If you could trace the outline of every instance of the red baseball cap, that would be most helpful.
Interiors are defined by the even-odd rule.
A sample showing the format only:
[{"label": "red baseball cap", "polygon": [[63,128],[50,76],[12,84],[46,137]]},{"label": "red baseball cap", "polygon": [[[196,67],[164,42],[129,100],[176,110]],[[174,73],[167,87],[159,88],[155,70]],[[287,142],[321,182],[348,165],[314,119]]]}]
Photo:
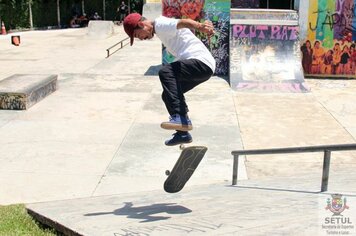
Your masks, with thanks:
[{"label": "red baseball cap", "polygon": [[134,31],[137,27],[138,26],[138,22],[141,20],[142,16],[138,13],[132,13],[125,17],[123,25],[124,25],[124,29],[127,34],[130,38],[130,45],[132,46],[134,39]]}]

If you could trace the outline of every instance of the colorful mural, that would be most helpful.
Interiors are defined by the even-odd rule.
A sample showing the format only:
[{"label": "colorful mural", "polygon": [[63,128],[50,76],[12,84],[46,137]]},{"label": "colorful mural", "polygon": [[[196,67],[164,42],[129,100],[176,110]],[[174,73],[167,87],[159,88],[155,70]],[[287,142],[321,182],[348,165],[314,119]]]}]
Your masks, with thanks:
[{"label": "colorful mural", "polygon": [[355,48],[356,34],[356,19],[355,12],[356,0],[314,0],[309,2],[309,21],[307,38],[301,47],[303,69],[305,74],[331,76],[352,77],[356,77],[356,52]]},{"label": "colorful mural", "polygon": [[[216,61],[216,68],[215,75],[228,75],[229,69],[229,37],[230,15],[230,0],[162,0],[163,10],[163,15],[168,17],[179,18],[189,18],[198,21],[203,22],[206,20],[210,20],[214,25],[216,33],[209,39],[206,35],[199,32],[195,32],[198,38],[200,38],[211,52]],[[175,58],[171,55],[163,47],[163,64],[173,62]]]},{"label": "colorful mural", "polygon": [[272,25],[247,25],[233,24],[230,47],[230,75],[231,87],[237,90],[279,92],[308,92],[309,90],[304,83],[304,78],[302,72],[299,54],[298,34],[299,30],[298,26]]}]

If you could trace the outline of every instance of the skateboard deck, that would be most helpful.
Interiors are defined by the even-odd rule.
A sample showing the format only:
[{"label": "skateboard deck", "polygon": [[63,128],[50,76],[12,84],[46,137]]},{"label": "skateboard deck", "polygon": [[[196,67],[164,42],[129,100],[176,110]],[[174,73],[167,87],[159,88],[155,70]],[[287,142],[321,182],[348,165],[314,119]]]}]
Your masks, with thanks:
[{"label": "skateboard deck", "polygon": [[185,185],[192,175],[207,151],[207,147],[201,146],[192,146],[188,147],[184,147],[179,157],[172,170],[173,171],[165,171],[168,176],[164,184],[164,190],[169,193],[174,193],[178,192],[183,189],[184,185]]}]

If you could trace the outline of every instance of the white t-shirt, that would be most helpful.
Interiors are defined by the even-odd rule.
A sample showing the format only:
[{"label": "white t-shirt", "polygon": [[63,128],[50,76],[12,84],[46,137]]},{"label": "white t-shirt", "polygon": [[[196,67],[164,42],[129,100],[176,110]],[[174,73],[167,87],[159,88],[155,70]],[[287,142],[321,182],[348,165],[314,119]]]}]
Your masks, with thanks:
[{"label": "white t-shirt", "polygon": [[198,59],[211,68],[214,73],[216,61],[203,43],[187,28],[177,29],[177,24],[179,20],[161,16],[154,20],[154,26],[155,32],[158,37],[162,42],[169,52],[179,60],[182,59]]}]

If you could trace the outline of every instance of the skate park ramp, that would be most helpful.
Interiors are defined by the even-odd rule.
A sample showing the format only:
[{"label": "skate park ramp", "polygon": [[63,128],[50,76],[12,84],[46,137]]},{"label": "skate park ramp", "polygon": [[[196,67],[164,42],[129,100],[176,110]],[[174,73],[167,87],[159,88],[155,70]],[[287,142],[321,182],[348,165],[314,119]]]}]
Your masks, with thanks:
[{"label": "skate park ramp", "polygon": [[92,39],[104,39],[113,36],[115,33],[114,23],[112,21],[96,20],[90,20],[87,28],[88,30],[87,36]]},{"label": "skate park ramp", "polygon": [[148,19],[151,20],[153,20],[161,15],[162,15],[162,5],[161,1],[151,0],[146,0],[146,1],[143,6],[143,8],[142,15]]},{"label": "skate park ramp", "polygon": [[318,224],[318,210],[331,216],[332,212],[324,210],[331,193],[338,192],[347,197],[348,202],[352,207],[356,179],[353,173],[355,166],[355,152],[333,153],[328,193],[319,194],[322,162],[322,154],[248,156],[240,158],[238,187],[231,187],[233,150],[355,143],[356,133],[356,116],[354,105],[356,86],[355,81],[307,80],[311,93],[254,93],[233,91],[224,80],[214,77],[186,95],[194,128],[192,132],[194,144],[208,146],[208,152],[189,182],[179,194],[168,194],[163,191],[166,170],[172,168],[181,151],[176,147],[166,147],[163,143],[173,133],[159,128],[160,123],[168,119],[161,97],[162,90],[158,77],[152,72],[157,70],[161,61],[161,42],[156,38],[146,41],[136,40],[134,46],[126,47],[106,59],[105,49],[126,37],[119,26],[121,34],[105,39],[91,40],[86,37],[86,29],[78,29],[23,33],[21,47],[15,47],[5,43],[0,44],[2,65],[8,70],[0,70],[0,80],[16,73],[34,74],[40,71],[45,74],[58,74],[58,90],[27,111],[0,111],[0,157],[0,204],[24,203],[37,220],[50,225],[54,222],[62,229],[84,235],[120,235],[132,232],[153,235],[179,234],[212,235],[241,233],[248,235],[280,233],[286,235],[301,231],[308,235],[317,232],[322,227],[309,225]]},{"label": "skate park ramp", "polygon": [[301,63],[299,39],[298,13],[295,11],[281,11],[277,10],[266,12],[262,9],[232,9],[231,14],[230,61],[230,82],[232,89],[240,91],[259,92],[280,92],[303,93],[310,91],[306,83],[305,84]]},{"label": "skate park ramp", "polygon": [[[58,90],[49,97],[25,113],[1,112],[1,131],[7,138],[3,140],[0,151],[3,163],[1,172],[4,176],[2,184],[8,186],[7,192],[20,191],[18,194],[0,195],[0,202],[8,204],[19,202],[32,202],[83,197],[162,189],[165,178],[165,171],[173,166],[180,153],[179,147],[166,147],[163,142],[171,137],[173,131],[162,130],[159,124],[169,118],[161,99],[162,88],[157,76],[144,76],[158,70],[156,66],[161,63],[160,44],[158,39],[143,41],[137,40],[133,47],[126,47],[106,59],[105,49],[114,42],[113,37],[94,41],[84,37],[87,29],[80,29],[46,33],[47,37],[41,41],[39,31],[24,35],[24,45],[18,55],[11,54],[13,48],[4,49],[4,58],[10,58],[3,64],[28,75],[39,70],[45,73],[51,71],[58,75]],[[232,94],[227,83],[219,78],[213,78],[209,81],[195,89],[197,93],[187,93],[191,109],[196,111],[190,117],[196,121],[196,129],[192,132],[194,144],[207,146],[209,150],[200,173],[196,172],[190,184],[196,185],[230,179],[231,162],[230,151],[235,147],[242,148]],[[52,48],[36,52],[39,43],[47,44],[43,41],[55,41],[59,41],[56,47],[62,49],[55,54],[49,53]],[[36,62],[17,67],[10,61],[31,59]],[[23,189],[23,179],[32,178],[32,184]],[[16,169],[22,173],[16,178],[10,178]],[[121,26],[122,33],[117,42],[126,36]],[[15,152],[13,146],[22,143]],[[73,60],[78,66],[73,69]],[[22,158],[14,158],[22,153]],[[28,165],[29,160],[36,165]],[[225,138],[231,139],[226,143]],[[221,91],[214,94],[214,90]],[[206,114],[210,117],[207,121]]]}]

